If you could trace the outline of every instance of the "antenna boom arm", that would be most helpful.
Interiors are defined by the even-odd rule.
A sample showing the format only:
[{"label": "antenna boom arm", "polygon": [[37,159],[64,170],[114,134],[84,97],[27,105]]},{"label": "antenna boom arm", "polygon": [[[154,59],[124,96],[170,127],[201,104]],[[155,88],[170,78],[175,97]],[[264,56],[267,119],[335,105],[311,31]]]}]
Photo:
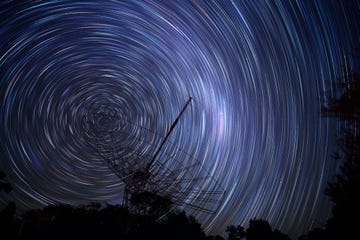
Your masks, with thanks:
[{"label": "antenna boom arm", "polygon": [[186,103],[177,117],[172,124],[167,134],[152,158],[146,167],[146,171],[148,171],[153,164],[156,158],[163,146],[165,144],[171,133],[177,124],[180,118],[185,111],[187,107],[190,103],[192,99],[192,97],[189,97],[188,101]]}]

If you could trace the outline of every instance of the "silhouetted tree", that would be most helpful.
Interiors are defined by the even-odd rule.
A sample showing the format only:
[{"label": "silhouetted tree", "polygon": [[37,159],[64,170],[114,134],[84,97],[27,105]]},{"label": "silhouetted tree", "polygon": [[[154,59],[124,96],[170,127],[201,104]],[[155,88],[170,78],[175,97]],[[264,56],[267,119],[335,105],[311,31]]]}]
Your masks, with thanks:
[{"label": "silhouetted tree", "polygon": [[183,211],[184,212],[174,213],[169,213],[164,222],[166,226],[165,228],[165,232],[167,232],[168,239],[172,239],[183,240],[181,239],[201,240],[205,239],[205,235],[201,227],[201,224],[197,222],[197,220],[192,216],[187,216],[185,212]]},{"label": "silhouetted tree", "polygon": [[99,213],[99,221],[102,228],[104,232],[106,232],[109,236],[116,228],[116,237],[120,239],[125,239],[125,236],[129,235],[132,229],[131,224],[131,218],[130,213],[127,207],[123,206],[115,205],[107,205],[107,207],[100,210]]},{"label": "silhouetted tree", "polygon": [[255,220],[250,220],[249,226],[247,230],[246,231],[246,240],[290,240],[289,236],[277,230],[272,231],[272,229],[270,225],[266,220],[258,219],[253,219]]},{"label": "silhouetted tree", "polygon": [[275,240],[290,240],[290,237],[287,235],[283,233],[278,230],[274,230],[272,234],[272,239]]},{"label": "silhouetted tree", "polygon": [[132,194],[130,201],[132,205],[139,214],[147,215],[150,216],[159,217],[164,214],[170,211],[172,204],[172,202],[170,198],[162,196],[159,195],[148,191],[143,191],[145,192],[136,193]]},{"label": "silhouetted tree", "polygon": [[39,240],[46,239],[64,240],[81,239],[120,239],[124,240],[133,239],[147,239],[168,240],[166,239],[181,240],[185,239],[194,240],[205,240],[205,235],[200,224],[192,216],[187,216],[184,212],[174,213],[170,213],[165,217],[160,220],[156,219],[152,216],[131,213],[126,206],[108,205],[105,208],[98,204],[92,204],[74,207],[75,206],[60,204],[62,205],[51,205],[39,210],[32,210],[28,211],[23,215],[22,222],[18,228],[19,232],[18,239],[28,240],[29,239]]},{"label": "silhouetted tree", "polygon": [[259,219],[260,220],[255,219],[254,220],[250,220],[249,226],[247,230],[246,231],[246,239],[249,240],[264,240],[271,239],[272,234],[272,230],[270,225],[267,221]]},{"label": "silhouetted tree", "polygon": [[339,171],[334,182],[329,183],[327,188],[326,193],[334,204],[332,211],[332,218],[327,221],[326,229],[329,234],[330,239],[350,239],[357,234],[358,229],[358,218],[360,215],[360,197],[358,193],[360,188],[360,76],[359,69],[354,69],[346,67],[343,75],[338,80],[339,83],[335,84],[336,90],[335,94],[330,92],[325,93],[326,101],[323,105],[322,110],[323,117],[335,117],[341,122],[341,130],[338,139],[339,150],[331,157],[343,161]]},{"label": "silhouetted tree", "polygon": [[245,237],[246,234],[244,228],[242,226],[238,225],[238,226],[231,225],[227,227],[226,231],[228,234],[228,240],[239,240]]}]

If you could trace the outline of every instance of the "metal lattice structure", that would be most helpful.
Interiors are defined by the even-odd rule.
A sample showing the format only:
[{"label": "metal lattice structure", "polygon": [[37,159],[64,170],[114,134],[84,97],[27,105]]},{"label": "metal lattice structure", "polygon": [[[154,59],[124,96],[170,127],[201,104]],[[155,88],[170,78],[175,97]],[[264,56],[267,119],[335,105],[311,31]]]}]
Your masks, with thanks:
[{"label": "metal lattice structure", "polygon": [[191,101],[190,97],[171,126],[165,137],[163,137],[149,129],[144,128],[127,122],[102,106],[95,107],[91,113],[84,118],[84,126],[87,142],[94,152],[104,160],[109,167],[125,185],[124,196],[124,204],[128,205],[132,195],[144,192],[150,192],[170,199],[173,205],[187,210],[208,212],[211,213],[216,212],[221,203],[224,192],[223,188],[219,184],[209,173],[204,167],[202,163],[183,150],[175,144],[171,143],[168,138]]}]

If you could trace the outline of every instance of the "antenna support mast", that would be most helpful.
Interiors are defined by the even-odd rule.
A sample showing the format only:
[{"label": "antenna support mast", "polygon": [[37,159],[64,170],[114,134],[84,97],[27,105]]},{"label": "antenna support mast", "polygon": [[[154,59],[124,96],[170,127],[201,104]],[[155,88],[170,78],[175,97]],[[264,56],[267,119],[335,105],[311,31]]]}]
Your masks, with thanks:
[{"label": "antenna support mast", "polygon": [[161,143],[159,147],[156,151],[154,155],[151,159],[149,163],[148,163],[146,167],[146,171],[147,173],[154,162],[157,156],[160,152],[162,148],[166,142],[170,135],[173,130],[177,124],[180,118],[185,111],[187,107],[190,103],[192,99],[190,96],[188,100],[182,109],[177,117],[172,124],[168,132],[165,137]]}]

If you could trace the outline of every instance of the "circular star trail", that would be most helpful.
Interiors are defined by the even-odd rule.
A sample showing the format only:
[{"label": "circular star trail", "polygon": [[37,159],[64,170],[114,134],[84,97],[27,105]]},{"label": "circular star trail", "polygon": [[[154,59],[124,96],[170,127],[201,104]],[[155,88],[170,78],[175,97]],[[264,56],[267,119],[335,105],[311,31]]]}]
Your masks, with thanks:
[{"label": "circular star trail", "polygon": [[190,95],[194,100],[183,115],[169,140],[198,160],[226,191],[219,209],[215,214],[195,213],[207,233],[220,235],[230,223],[245,225],[253,218],[267,219],[273,226],[293,236],[298,235],[325,222],[330,212],[330,203],[323,193],[326,183],[335,174],[336,164],[327,157],[333,149],[335,126],[329,119],[320,119],[321,93],[330,86],[325,83],[340,75],[342,65],[351,63],[350,52],[359,39],[357,24],[359,5],[354,1],[305,1],[92,1],[3,1],[0,5],[0,117],[1,154],[0,168],[6,172],[14,190],[9,197],[16,201],[20,209],[38,208],[53,203],[83,204],[96,201],[116,203],[120,202],[123,185],[102,159],[89,148],[84,131],[84,119],[90,119],[100,132],[122,126],[135,135],[145,134],[147,129],[163,137]]}]

